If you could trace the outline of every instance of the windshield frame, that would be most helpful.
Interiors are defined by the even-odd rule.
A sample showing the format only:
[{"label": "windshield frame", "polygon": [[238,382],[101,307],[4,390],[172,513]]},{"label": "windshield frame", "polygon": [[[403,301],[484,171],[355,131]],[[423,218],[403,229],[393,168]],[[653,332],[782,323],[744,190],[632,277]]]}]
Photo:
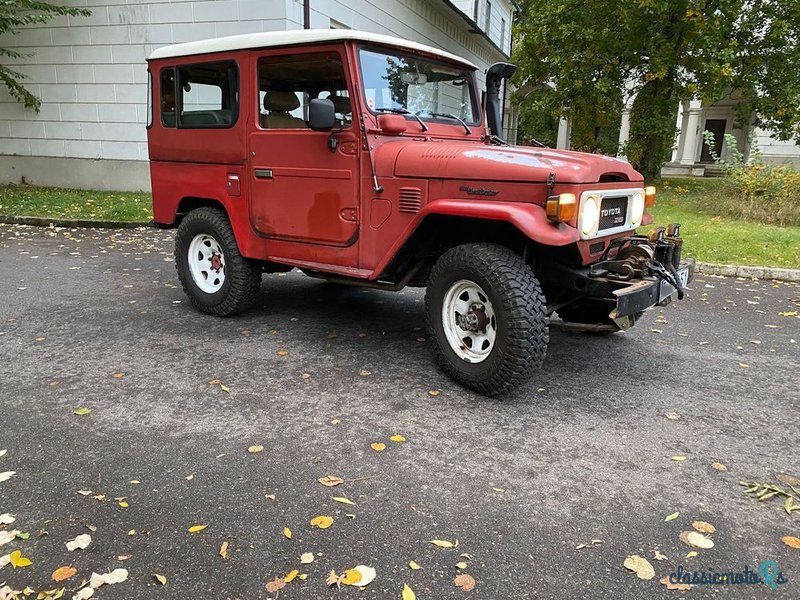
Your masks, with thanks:
[{"label": "windshield frame", "polygon": [[[465,123],[473,127],[480,127],[483,123],[483,116],[476,75],[476,70],[462,64],[408,51],[402,49],[368,44],[359,44],[356,49],[356,59],[359,77],[358,88],[360,99],[365,109],[374,116],[387,113],[375,110],[369,106],[364,79],[362,56],[362,52],[366,51],[415,60],[420,60],[445,67],[457,69],[465,73],[472,107],[473,120],[463,119]],[[423,121],[451,125],[463,130],[463,126],[459,121],[444,117],[435,117],[423,112],[419,116]],[[413,113],[406,115],[400,115],[407,119],[413,119]]]}]

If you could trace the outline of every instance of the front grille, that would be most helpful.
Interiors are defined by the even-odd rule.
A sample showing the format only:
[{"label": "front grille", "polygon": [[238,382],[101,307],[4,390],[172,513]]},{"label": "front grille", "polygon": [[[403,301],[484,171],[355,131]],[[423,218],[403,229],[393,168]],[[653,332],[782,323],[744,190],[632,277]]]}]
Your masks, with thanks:
[{"label": "front grille", "polygon": [[628,197],[622,196],[620,197],[604,197],[601,203],[600,216],[598,230],[604,230],[619,227],[624,225],[627,217]]}]

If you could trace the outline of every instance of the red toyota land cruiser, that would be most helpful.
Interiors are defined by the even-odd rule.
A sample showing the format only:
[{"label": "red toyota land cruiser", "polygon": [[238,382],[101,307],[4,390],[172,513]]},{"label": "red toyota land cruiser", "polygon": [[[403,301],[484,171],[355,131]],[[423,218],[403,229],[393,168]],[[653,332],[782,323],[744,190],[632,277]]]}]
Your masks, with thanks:
[{"label": "red toyota land cruiser", "polygon": [[348,30],[307,30],[243,35],[175,45],[156,50],[149,58],[151,113],[148,134],[155,223],[176,228],[176,264],[182,286],[195,309],[216,316],[229,316],[246,309],[259,292],[262,274],[299,269],[307,275],[335,282],[397,291],[406,286],[426,286],[425,310],[436,357],[442,369],[462,384],[489,396],[506,392],[528,379],[543,362],[549,338],[549,319],[556,311],[563,321],[602,331],[629,329],[645,309],[679,298],[692,275],[693,264],[682,261],[678,224],[654,229],[646,236],[635,235],[635,228],[652,221],[645,209],[655,201],[655,192],[625,160],[538,147],[513,147],[501,140],[500,86],[516,67],[500,62],[487,70],[483,107],[474,64],[443,51],[391,37]]}]

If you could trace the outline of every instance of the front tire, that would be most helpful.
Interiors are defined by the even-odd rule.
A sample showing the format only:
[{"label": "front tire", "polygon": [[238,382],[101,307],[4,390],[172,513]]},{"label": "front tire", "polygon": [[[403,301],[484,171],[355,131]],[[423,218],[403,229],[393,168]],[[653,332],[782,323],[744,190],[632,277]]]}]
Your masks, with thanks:
[{"label": "front tire", "polygon": [[192,306],[200,312],[221,317],[231,316],[247,309],[256,298],[261,282],[261,269],[255,262],[242,257],[239,252],[234,233],[227,216],[222,210],[204,207],[192,211],[183,218],[177,230],[176,239],[175,262],[181,284]]},{"label": "front tire", "polygon": [[545,299],[538,282],[530,268],[519,255],[499,245],[481,243],[458,246],[447,251],[438,260],[431,271],[426,294],[426,312],[436,360],[446,374],[463,385],[487,396],[494,396],[505,393],[527,381],[543,363],[549,338]]}]

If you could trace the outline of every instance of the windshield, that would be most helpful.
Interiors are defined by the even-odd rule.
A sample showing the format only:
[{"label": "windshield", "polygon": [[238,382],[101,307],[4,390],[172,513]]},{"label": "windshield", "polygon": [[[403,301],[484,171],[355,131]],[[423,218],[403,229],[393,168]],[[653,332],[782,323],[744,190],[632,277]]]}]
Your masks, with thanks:
[{"label": "windshield", "polygon": [[362,49],[360,53],[360,64],[365,97],[368,108],[374,112],[390,110],[401,113],[407,111],[424,119],[441,119],[456,118],[475,126],[479,120],[476,97],[471,70],[422,58]]}]

